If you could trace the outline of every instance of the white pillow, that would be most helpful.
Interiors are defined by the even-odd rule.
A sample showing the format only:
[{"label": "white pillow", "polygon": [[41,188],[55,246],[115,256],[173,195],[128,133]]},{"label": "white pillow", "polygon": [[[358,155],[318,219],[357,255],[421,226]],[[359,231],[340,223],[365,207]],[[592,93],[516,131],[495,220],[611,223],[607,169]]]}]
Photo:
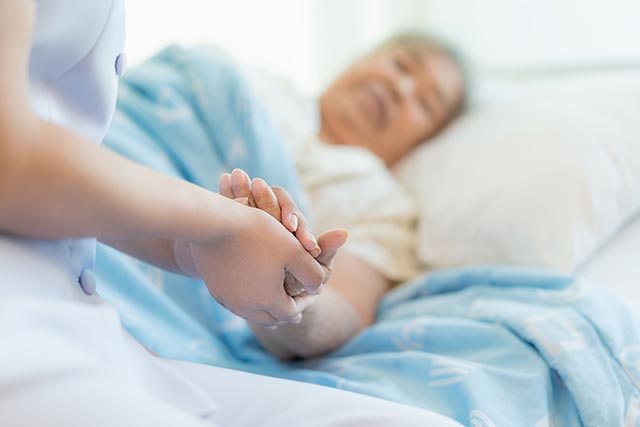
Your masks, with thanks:
[{"label": "white pillow", "polygon": [[606,87],[541,94],[517,99],[474,110],[458,120],[445,132],[417,149],[395,169],[396,174],[417,199],[419,207],[418,256],[426,266],[434,268],[483,263],[504,263],[545,267],[571,273],[640,209],[640,84],[633,87]]}]

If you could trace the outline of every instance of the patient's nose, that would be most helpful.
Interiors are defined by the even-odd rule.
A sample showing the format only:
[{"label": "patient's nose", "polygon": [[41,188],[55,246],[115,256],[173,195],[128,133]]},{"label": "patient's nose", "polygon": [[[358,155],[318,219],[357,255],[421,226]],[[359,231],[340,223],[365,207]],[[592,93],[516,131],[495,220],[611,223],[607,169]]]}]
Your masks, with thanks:
[{"label": "patient's nose", "polygon": [[411,77],[407,76],[402,77],[398,78],[395,84],[397,93],[399,94],[401,98],[406,98],[411,97],[414,93],[416,89],[416,85],[414,81]]}]

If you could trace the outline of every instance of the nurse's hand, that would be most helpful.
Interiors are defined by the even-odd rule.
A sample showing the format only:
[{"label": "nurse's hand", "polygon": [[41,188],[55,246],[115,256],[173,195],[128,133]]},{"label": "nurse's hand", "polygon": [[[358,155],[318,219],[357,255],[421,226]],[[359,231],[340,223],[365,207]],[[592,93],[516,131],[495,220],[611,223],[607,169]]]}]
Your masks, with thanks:
[{"label": "nurse's hand", "polygon": [[236,226],[214,241],[190,242],[191,255],[196,269],[205,282],[212,296],[222,305],[239,316],[265,326],[274,326],[301,320],[303,311],[313,303],[313,297],[308,295],[292,297],[287,294],[283,286],[285,275],[289,274],[302,284],[308,293],[313,294],[326,280],[326,272],[318,263],[300,244],[292,234],[270,215],[258,209],[252,209],[238,206],[236,217]]},{"label": "nurse's hand", "polygon": [[[271,187],[263,180],[259,178],[250,179],[246,172],[236,168],[231,174],[226,173],[221,176],[219,183],[220,194],[244,204],[255,207],[268,213],[290,230],[307,250],[324,267],[326,274],[326,281],[328,281],[331,274],[333,259],[341,246],[345,245],[348,235],[347,230],[337,229],[328,231],[322,234],[317,241],[311,231],[306,218],[302,215],[294,201],[287,191],[279,187]],[[287,273],[284,285],[288,295],[297,296],[307,293],[303,285],[291,275]]]},{"label": "nurse's hand", "polygon": [[283,224],[287,229],[291,231],[312,256],[316,257],[320,254],[321,249],[316,238],[311,230],[308,222],[297,206],[295,202],[285,189],[275,186],[271,187],[263,180],[259,178],[251,179],[242,169],[234,169],[231,174],[225,173],[219,178],[219,192],[223,196],[265,211]]}]

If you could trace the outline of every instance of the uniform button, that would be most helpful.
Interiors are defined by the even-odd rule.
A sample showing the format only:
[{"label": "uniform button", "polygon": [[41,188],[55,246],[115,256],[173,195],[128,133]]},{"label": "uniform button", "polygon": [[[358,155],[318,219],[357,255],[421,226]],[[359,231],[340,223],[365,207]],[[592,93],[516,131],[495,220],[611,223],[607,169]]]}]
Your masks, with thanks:
[{"label": "uniform button", "polygon": [[115,62],[115,69],[116,75],[121,78],[124,74],[127,66],[128,59],[126,53],[122,52],[124,53],[119,54],[116,59]]},{"label": "uniform button", "polygon": [[96,280],[94,275],[91,270],[87,269],[83,269],[81,273],[79,281],[80,285],[84,292],[88,295],[93,295],[96,291]]}]

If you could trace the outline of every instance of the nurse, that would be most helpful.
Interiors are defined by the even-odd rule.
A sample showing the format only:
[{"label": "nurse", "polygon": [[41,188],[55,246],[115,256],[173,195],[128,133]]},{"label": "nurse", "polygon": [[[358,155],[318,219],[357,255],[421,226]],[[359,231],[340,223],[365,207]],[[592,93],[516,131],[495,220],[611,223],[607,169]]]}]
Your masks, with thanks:
[{"label": "nurse", "polygon": [[249,208],[184,182],[154,173],[99,146],[114,109],[118,77],[125,69],[123,0],[1,0],[0,5],[0,54],[4,62],[0,79],[0,317],[0,426],[199,426],[203,425],[258,426],[304,424],[310,416],[317,426],[345,425],[455,425],[440,416],[424,411],[340,391],[215,368],[164,360],[153,356],[123,330],[116,311],[97,295],[93,269],[96,236],[121,250],[173,271],[182,272],[180,265],[191,264],[205,280],[212,296],[237,314],[266,326],[296,321],[313,297],[291,298],[283,289],[285,271],[296,277],[311,294],[325,281],[325,271],[305,249],[318,244],[311,240],[300,244],[292,233],[261,210]]}]

